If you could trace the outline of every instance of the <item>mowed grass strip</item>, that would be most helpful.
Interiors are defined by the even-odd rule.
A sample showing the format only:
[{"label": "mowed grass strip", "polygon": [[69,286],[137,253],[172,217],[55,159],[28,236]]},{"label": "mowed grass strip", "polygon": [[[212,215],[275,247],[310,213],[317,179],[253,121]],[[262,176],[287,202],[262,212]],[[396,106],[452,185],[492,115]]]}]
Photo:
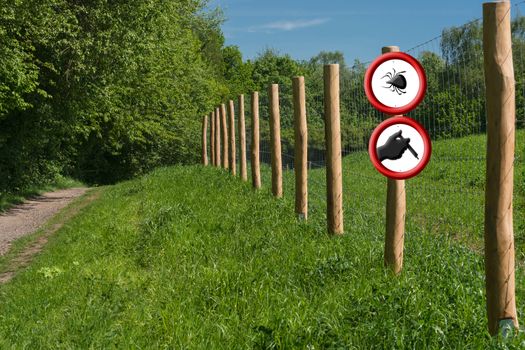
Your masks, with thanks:
[{"label": "mowed grass strip", "polygon": [[[486,333],[483,256],[458,242],[454,234],[428,229],[427,224],[433,217],[424,217],[420,226],[410,205],[403,274],[396,277],[383,268],[384,204],[385,181],[371,169],[363,153],[345,158],[345,236],[327,237],[324,213],[323,170],[312,171],[310,179],[311,209],[309,222],[298,222],[293,213],[293,173],[285,172],[285,198],[278,200],[270,197],[268,168],[263,169],[263,190],[255,192],[247,184],[219,169],[196,166],[159,169],[144,177],[105,189],[102,197],[50,238],[48,245],[29,268],[0,288],[0,348],[214,348],[235,349],[258,348],[482,348],[503,346]],[[447,216],[447,201],[457,198],[435,196],[431,206],[419,196],[421,210]],[[517,270],[517,298],[520,319],[525,295],[523,270]],[[430,167],[419,181],[428,181],[430,186],[453,185],[453,180],[432,179],[434,172]],[[474,226],[474,217],[453,211],[449,220],[455,228],[459,217],[466,221],[456,228]],[[521,335],[506,343],[506,347],[519,349],[525,345]]]}]

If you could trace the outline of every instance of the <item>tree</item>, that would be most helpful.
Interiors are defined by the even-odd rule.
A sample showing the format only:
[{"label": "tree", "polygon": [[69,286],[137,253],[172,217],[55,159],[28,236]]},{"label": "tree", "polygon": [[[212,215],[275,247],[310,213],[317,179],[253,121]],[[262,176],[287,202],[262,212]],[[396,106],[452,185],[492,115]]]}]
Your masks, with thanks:
[{"label": "tree", "polygon": [[253,67],[250,61],[243,62],[242,55],[238,47],[236,46],[225,46],[222,52],[223,58],[224,72],[223,77],[224,75],[225,82],[228,87],[228,96],[224,96],[224,98],[234,98],[240,94],[252,91],[254,88],[254,83],[252,79]]},{"label": "tree", "polygon": [[59,174],[70,174],[91,182],[103,183],[118,181],[144,172],[158,165],[194,161],[197,157],[200,116],[208,111],[228,89],[223,76],[223,37],[219,26],[221,19],[219,11],[204,13],[205,0],[150,0],[98,2],[73,2],[65,0],[17,1],[10,0],[0,13],[0,105],[0,191],[15,191],[31,185],[50,181]]},{"label": "tree", "polygon": [[323,66],[329,64],[339,64],[341,71],[347,68],[345,63],[344,54],[340,51],[321,51],[320,53],[310,59],[309,64],[315,66]]}]

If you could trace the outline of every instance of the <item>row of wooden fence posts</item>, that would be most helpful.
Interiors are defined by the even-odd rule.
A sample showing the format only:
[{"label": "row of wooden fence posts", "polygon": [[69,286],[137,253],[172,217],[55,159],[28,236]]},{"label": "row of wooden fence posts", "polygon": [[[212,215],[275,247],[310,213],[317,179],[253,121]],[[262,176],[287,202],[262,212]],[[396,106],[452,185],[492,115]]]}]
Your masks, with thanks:
[{"label": "row of wooden fence posts", "polygon": [[[344,233],[343,214],[342,164],[340,116],[339,65],[332,64],[324,66],[324,100],[326,160],[327,210],[327,227],[329,232],[336,235]],[[295,212],[300,219],[308,219],[308,188],[307,173],[312,164],[308,162],[308,137],[306,111],[306,100],[304,76],[292,78],[295,141],[294,154],[295,188]],[[385,264],[392,267],[396,273],[401,270],[402,262],[404,227],[404,181],[388,181],[387,194],[387,225],[385,244]],[[225,104],[221,104],[210,114],[211,126],[210,149],[213,166],[229,169],[236,176],[235,110],[233,99],[228,103],[229,121],[229,128],[225,127],[227,118]],[[268,90],[272,180],[272,192],[275,197],[282,197],[282,160],[280,128],[279,84],[271,84]],[[251,98],[252,126],[251,158],[252,170],[252,184],[255,189],[261,188],[259,149],[259,92],[253,92]],[[238,95],[238,130],[240,142],[240,169],[242,181],[247,181],[245,120],[244,111],[244,95]],[[207,148],[207,115],[203,118],[202,163],[208,165]],[[398,47],[388,47],[383,50],[399,51]],[[221,164],[221,130],[223,155]]]},{"label": "row of wooden fence posts", "polygon": [[[327,227],[329,232],[336,235],[344,233],[343,215],[342,164],[340,118],[339,66],[334,64],[324,66],[324,92],[326,159],[327,209]],[[308,139],[306,113],[306,105],[304,77],[295,77],[292,79],[293,93],[295,144],[294,169],[295,173],[295,212],[299,218],[308,219],[308,193],[307,174],[309,166],[307,152]],[[385,249],[385,263],[397,273],[401,270],[402,262],[404,227],[404,181],[389,181],[387,193],[387,227]],[[210,148],[213,166],[230,169],[234,176],[236,172],[236,156],[234,102],[229,100],[229,134],[226,125],[226,111],[224,103],[210,114],[211,124],[211,137]],[[272,194],[277,197],[282,197],[282,161],[280,128],[279,88],[277,84],[270,84],[268,92],[270,105],[269,110],[272,181]],[[261,188],[259,149],[259,103],[258,92],[253,92],[251,97],[252,125],[251,159],[252,169],[252,184],[255,189]],[[239,114],[238,125],[241,153],[240,157],[241,179],[247,181],[246,166],[244,111],[244,96],[240,94],[238,102]],[[206,143],[207,131],[207,117],[203,119],[203,164],[208,164]],[[221,129],[224,154],[221,161],[221,149],[220,145]]]},{"label": "row of wooden fence posts", "polygon": [[[485,205],[485,263],[488,327],[491,334],[497,334],[502,326],[518,327],[515,298],[515,271],[512,210],[514,146],[515,138],[515,94],[510,23],[510,2],[497,2],[483,4],[483,36],[487,115],[487,151]],[[326,154],[327,220],[328,232],[338,235],[343,233],[342,166],[339,93],[339,65],[333,64],[324,66],[324,107]],[[308,198],[307,173],[312,163],[307,161],[307,131],[304,77],[293,77],[293,94],[295,145],[294,160],[295,182],[295,212],[299,218],[306,219],[308,215]],[[397,274],[401,271],[403,263],[406,205],[405,181],[388,179],[386,199],[386,225],[384,253],[384,263]],[[211,126],[210,149],[212,166],[230,168],[235,176],[236,168],[234,110],[233,101],[229,100],[230,126],[230,143],[228,149],[228,135],[225,104],[223,104],[210,113]],[[280,127],[279,92],[277,84],[271,84],[269,88],[270,134],[272,177],[272,194],[277,197],[282,197],[282,169]],[[251,154],[252,184],[255,189],[261,188],[259,149],[259,92],[253,92],[251,96],[252,130]],[[242,181],[247,181],[244,112],[244,96],[240,95],[238,101],[239,110],[238,129],[240,140],[240,169]],[[202,163],[207,166],[207,117],[203,117],[202,135]],[[400,51],[395,45],[382,48],[382,53]],[[221,164],[221,129],[223,142],[222,148],[223,152]]]},{"label": "row of wooden fence posts", "polygon": [[[325,65],[324,72],[325,111],[327,166],[327,226],[330,233],[338,235],[343,233],[342,167],[339,94],[339,64]],[[292,78],[294,115],[295,145],[294,169],[295,173],[295,211],[298,218],[306,220],[308,216],[308,191],[307,174],[309,166],[308,159],[308,141],[305,86],[304,76]],[[228,169],[236,177],[236,158],[235,111],[234,100],[229,100],[227,117],[224,103],[210,113],[210,143],[211,165]],[[272,194],[278,198],[283,197],[282,172],[282,157],[280,127],[279,84],[271,84],[268,89],[269,103],[269,117],[272,179]],[[253,92],[251,96],[252,129],[251,150],[252,185],[256,190],[261,187],[259,148],[259,92]],[[244,95],[238,95],[238,110],[239,114],[237,128],[239,136],[240,155],[240,178],[247,182],[246,143],[244,105]],[[207,140],[208,116],[204,116],[202,126],[202,164],[208,165]]]}]

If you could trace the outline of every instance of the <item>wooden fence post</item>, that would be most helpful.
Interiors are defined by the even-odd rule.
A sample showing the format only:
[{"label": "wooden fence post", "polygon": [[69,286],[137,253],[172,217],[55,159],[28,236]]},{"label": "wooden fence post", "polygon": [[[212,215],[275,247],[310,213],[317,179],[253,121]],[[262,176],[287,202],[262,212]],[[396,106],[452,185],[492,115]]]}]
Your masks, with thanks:
[{"label": "wooden fence post", "polygon": [[242,181],[247,181],[247,174],[246,151],[246,139],[245,122],[244,99],[244,95],[242,94],[238,96],[238,110],[239,115],[238,126],[240,150],[240,173]]},{"label": "wooden fence post", "polygon": [[215,139],[216,164],[217,167],[221,167],[221,126],[220,107],[216,108],[215,119],[216,120],[215,125],[216,136]]},{"label": "wooden fence post", "polygon": [[229,133],[230,141],[229,147],[230,151],[229,158],[229,162],[230,170],[233,176],[236,176],[236,151],[235,128],[234,104],[233,100],[229,100],[229,104],[228,108],[230,125],[229,123]]},{"label": "wooden fence post", "polygon": [[229,168],[229,151],[228,142],[229,144],[228,133],[227,122],[226,107],[224,103],[222,103],[220,108],[221,112],[221,120],[222,142],[222,146],[223,144],[222,151],[222,166],[225,170]]},{"label": "wooden fence post", "polygon": [[208,164],[207,145],[207,129],[208,117],[206,114],[204,117],[203,115],[202,130],[202,164],[205,166],[209,165]]},{"label": "wooden fence post", "polygon": [[339,64],[324,65],[324,102],[325,124],[326,158],[327,202],[327,221],[329,234],[343,234],[344,230],[343,221],[342,176],[341,134],[340,129],[340,112],[339,89]]},{"label": "wooden fence post", "polygon": [[510,329],[518,329],[515,296],[515,255],[513,231],[513,209],[512,205],[513,187],[513,171],[515,139],[515,83],[512,52],[510,2],[492,2],[483,4],[483,41],[486,96],[487,122],[486,182],[485,197],[485,223],[484,228],[485,250],[485,263],[488,327],[490,334],[495,335],[502,329],[504,337],[508,335]]},{"label": "wooden fence post", "polygon": [[252,185],[256,189],[260,189],[261,187],[260,162],[259,147],[260,147],[259,142],[259,95],[257,91],[252,92],[251,99],[252,126],[251,158]]},{"label": "wooden fence post", "polygon": [[210,114],[210,150],[211,164],[216,167],[215,159],[216,161],[215,154],[215,114],[213,110]]},{"label": "wooden fence post", "polygon": [[292,81],[293,87],[294,124],[295,140],[294,168],[295,174],[295,211],[300,219],[307,219],[308,211],[308,199],[307,176],[307,146],[308,142],[305,93],[305,86],[304,77],[294,77]]},{"label": "wooden fence post", "polygon": [[[405,229],[406,201],[405,180],[396,180],[388,178],[387,183],[386,210],[386,227],[384,253],[384,265],[392,269],[395,274],[401,273],[403,262],[404,239]],[[398,52],[401,50],[396,46],[386,46],[382,48],[382,53],[393,52]]]},{"label": "wooden fence post", "polygon": [[272,191],[273,195],[279,198],[282,197],[282,159],[281,148],[280,125],[279,95],[278,84],[270,84],[269,89],[270,115],[270,132],[271,154],[272,182]]}]

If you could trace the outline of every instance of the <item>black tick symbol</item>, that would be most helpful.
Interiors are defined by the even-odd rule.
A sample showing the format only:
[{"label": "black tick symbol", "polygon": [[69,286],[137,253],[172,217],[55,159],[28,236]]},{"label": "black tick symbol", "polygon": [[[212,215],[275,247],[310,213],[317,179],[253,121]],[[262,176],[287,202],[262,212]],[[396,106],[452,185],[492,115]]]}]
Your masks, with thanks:
[{"label": "black tick symbol", "polygon": [[389,79],[386,83],[390,85],[383,88],[388,88],[392,91],[398,93],[398,95],[402,95],[402,94],[406,93],[406,91],[402,91],[407,88],[407,83],[406,78],[400,73],[406,73],[406,71],[403,71],[396,73],[395,69],[393,69],[393,73],[388,72],[388,73],[380,79],[387,78]]}]

